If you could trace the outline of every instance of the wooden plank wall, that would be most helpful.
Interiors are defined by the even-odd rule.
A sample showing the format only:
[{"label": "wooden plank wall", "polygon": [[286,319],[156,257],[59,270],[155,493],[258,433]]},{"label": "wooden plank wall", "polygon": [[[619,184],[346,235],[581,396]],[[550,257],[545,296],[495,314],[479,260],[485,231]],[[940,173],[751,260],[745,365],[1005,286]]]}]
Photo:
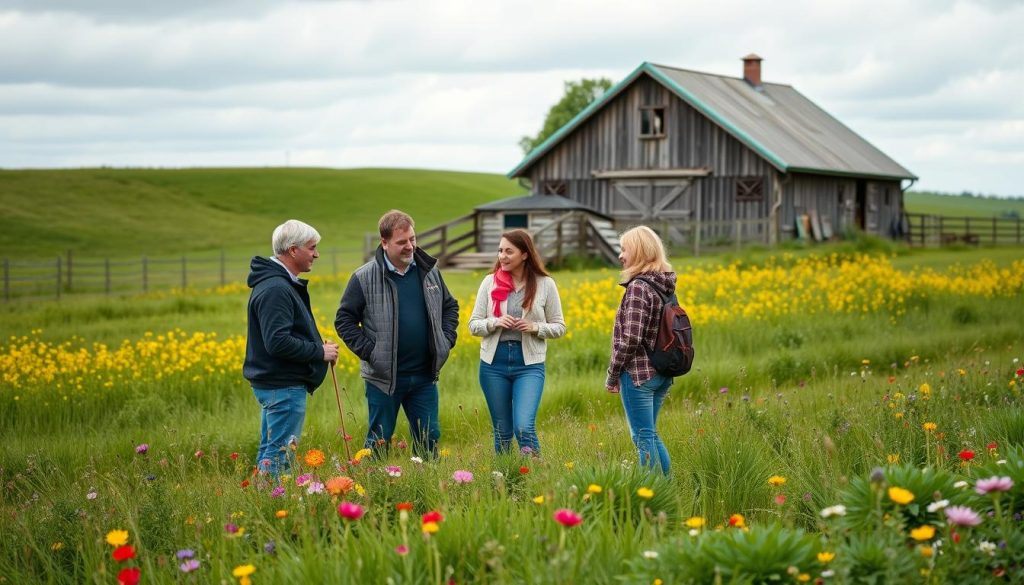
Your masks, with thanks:
[{"label": "wooden plank wall", "polygon": [[[536,191],[547,180],[566,182],[568,197],[609,215],[614,215],[613,198],[618,197],[610,181],[593,179],[592,170],[628,170],[708,167],[713,170],[709,177],[694,179],[688,194],[667,207],[668,211],[681,211],[691,207],[698,196],[702,203],[701,221],[764,218],[771,213],[773,185],[778,176],[777,170],[763,158],[650,77],[643,75],[537,162],[528,172]],[[795,216],[812,208],[831,219],[834,232],[839,234],[854,222],[856,179],[819,175],[793,174],[783,182],[783,206],[781,210],[781,238],[793,237]],[[868,231],[887,236],[892,223],[900,212],[901,194],[898,181],[869,181],[867,185],[868,208],[865,213]],[[665,138],[640,138],[640,106],[665,106]],[[755,202],[736,201],[735,179],[760,176],[764,179],[763,199]],[[840,202],[840,185],[844,202]],[[663,187],[651,187],[655,192]]]},{"label": "wooden plank wall", "polygon": [[[691,168],[708,167],[714,170],[712,177],[696,180],[690,188],[694,195],[700,195],[713,217],[731,217],[733,212],[748,214],[767,213],[769,206],[765,201],[761,206],[735,202],[734,177],[765,176],[765,199],[770,198],[773,168],[762,158],[651,78],[643,76],[530,168],[530,179],[536,187],[548,180],[566,181],[569,197],[605,213],[611,213],[613,192],[609,181],[593,179],[592,170]],[[665,105],[666,138],[640,139],[640,108],[644,105]],[[669,210],[682,210],[687,204],[684,198],[670,206]]]}]

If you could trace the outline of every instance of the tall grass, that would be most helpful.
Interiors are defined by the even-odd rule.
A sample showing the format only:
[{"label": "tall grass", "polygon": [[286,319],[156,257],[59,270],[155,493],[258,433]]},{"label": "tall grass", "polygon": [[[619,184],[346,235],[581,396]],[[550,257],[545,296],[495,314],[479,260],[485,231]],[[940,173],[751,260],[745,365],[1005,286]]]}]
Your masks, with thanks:
[{"label": "tall grass", "polygon": [[[638,467],[618,396],[605,393],[602,382],[608,354],[607,308],[617,294],[608,272],[558,273],[564,304],[584,295],[599,318],[578,317],[571,337],[551,342],[538,428],[543,457],[494,456],[487,409],[477,383],[478,345],[464,335],[440,379],[443,454],[436,461],[414,462],[403,423],[386,460],[347,461],[331,382],[312,395],[295,470],[275,496],[271,485],[250,475],[257,439],[257,406],[240,373],[240,365],[166,371],[156,365],[184,359],[176,336],[157,345],[138,378],[88,371],[16,388],[9,379],[0,395],[0,506],[7,530],[0,531],[0,577],[12,583],[113,583],[124,566],[138,565],[146,582],[235,582],[234,568],[252,563],[254,583],[294,582],[497,583],[739,582],[794,581],[802,575],[841,581],[916,582],[922,569],[953,582],[1000,564],[1012,574],[1021,524],[1006,524],[1006,551],[982,555],[978,544],[999,534],[995,520],[961,536],[974,552],[927,558],[908,534],[920,522],[948,530],[940,513],[929,513],[928,473],[946,473],[941,494],[994,513],[991,500],[950,490],[953,479],[975,480],[996,472],[1022,478],[998,505],[1019,511],[1024,481],[1024,412],[1020,397],[1023,307],[1018,288],[989,296],[934,287],[910,293],[901,304],[848,312],[730,314],[699,322],[697,368],[673,386],[658,427],[673,459],[669,478]],[[29,307],[6,327],[5,353],[23,338],[72,347],[165,335],[171,325],[227,339],[244,328],[245,290]],[[351,452],[356,452],[367,429],[362,380],[346,366],[338,369]],[[328,327],[341,282],[313,283],[318,320]],[[343,474],[360,485],[335,497],[295,483],[301,473],[321,482]],[[740,283],[713,302],[695,289],[695,302],[723,311],[766,263],[740,270]],[[126,529],[138,555],[124,562],[114,560],[104,536],[113,529]],[[884,496],[888,484],[918,490],[916,512],[897,507]],[[849,527],[833,526],[819,512],[841,501],[850,506]],[[480,275],[450,275],[450,283],[465,306]],[[423,535],[420,516],[435,509],[444,515],[437,534]],[[193,549],[201,567],[193,574],[179,571],[178,550]],[[340,519],[336,507],[344,500],[366,507],[360,520]],[[562,527],[552,517],[562,507],[582,515],[580,526]],[[302,455],[313,448],[325,451],[328,462],[315,468]],[[863,537],[856,526],[869,518],[875,537]],[[885,468],[884,484],[867,480],[875,467]],[[455,482],[455,470],[472,471],[472,483]],[[957,454],[965,449],[979,454],[966,466]],[[818,552],[837,552],[835,561],[821,561]],[[414,509],[404,515],[394,505],[408,501]],[[607,297],[589,285],[609,286]]]}]

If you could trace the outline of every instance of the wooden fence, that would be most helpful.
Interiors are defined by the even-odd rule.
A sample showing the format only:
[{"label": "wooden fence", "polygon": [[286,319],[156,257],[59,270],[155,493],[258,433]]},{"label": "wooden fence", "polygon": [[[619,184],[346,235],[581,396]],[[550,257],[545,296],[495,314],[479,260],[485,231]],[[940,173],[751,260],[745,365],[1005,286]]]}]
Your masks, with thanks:
[{"label": "wooden fence", "polygon": [[[60,299],[63,295],[80,294],[120,294],[194,287],[211,287],[246,283],[251,256],[230,256],[222,251],[214,254],[170,257],[108,258],[80,258],[70,252],[48,261],[29,261],[4,258],[2,262],[2,297],[4,302],[20,299]],[[314,268],[315,274],[337,274],[350,271],[358,265],[359,249],[324,249]]]},{"label": "wooden fence", "polygon": [[957,244],[980,245],[1022,244],[1022,227],[1020,218],[1005,218],[957,217],[906,213],[908,227],[907,240],[911,245],[931,247],[945,246]]}]

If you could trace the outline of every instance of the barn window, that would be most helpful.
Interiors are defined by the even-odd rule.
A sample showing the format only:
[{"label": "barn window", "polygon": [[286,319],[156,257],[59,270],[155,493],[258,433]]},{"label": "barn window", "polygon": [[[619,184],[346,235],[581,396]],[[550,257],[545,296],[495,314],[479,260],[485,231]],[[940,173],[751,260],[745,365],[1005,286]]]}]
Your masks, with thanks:
[{"label": "barn window", "polygon": [[528,228],[528,214],[518,214],[506,213],[504,216],[504,229],[523,228]]},{"label": "barn window", "polygon": [[567,185],[565,181],[557,181],[552,180],[548,181],[543,181],[541,193],[545,195],[556,195],[567,196]]},{"label": "barn window", "polygon": [[764,190],[763,186],[764,182],[762,177],[748,177],[744,178],[737,178],[735,184],[736,190],[736,201],[762,201],[764,198]]},{"label": "barn window", "polygon": [[646,138],[665,137],[665,108],[660,106],[643,106],[640,110],[640,136]]}]

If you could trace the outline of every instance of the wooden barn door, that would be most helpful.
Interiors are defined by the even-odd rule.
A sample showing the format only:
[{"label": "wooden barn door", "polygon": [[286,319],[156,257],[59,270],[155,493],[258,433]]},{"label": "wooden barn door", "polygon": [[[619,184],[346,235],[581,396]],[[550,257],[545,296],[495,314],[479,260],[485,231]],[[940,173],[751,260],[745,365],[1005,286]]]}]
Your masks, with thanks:
[{"label": "wooden barn door", "polygon": [[688,231],[686,224],[696,219],[694,194],[691,188],[693,178],[667,180],[635,179],[612,181],[611,215],[622,223],[635,225],[642,224],[648,225],[660,233],[663,237],[679,243],[686,239],[684,232]]}]

